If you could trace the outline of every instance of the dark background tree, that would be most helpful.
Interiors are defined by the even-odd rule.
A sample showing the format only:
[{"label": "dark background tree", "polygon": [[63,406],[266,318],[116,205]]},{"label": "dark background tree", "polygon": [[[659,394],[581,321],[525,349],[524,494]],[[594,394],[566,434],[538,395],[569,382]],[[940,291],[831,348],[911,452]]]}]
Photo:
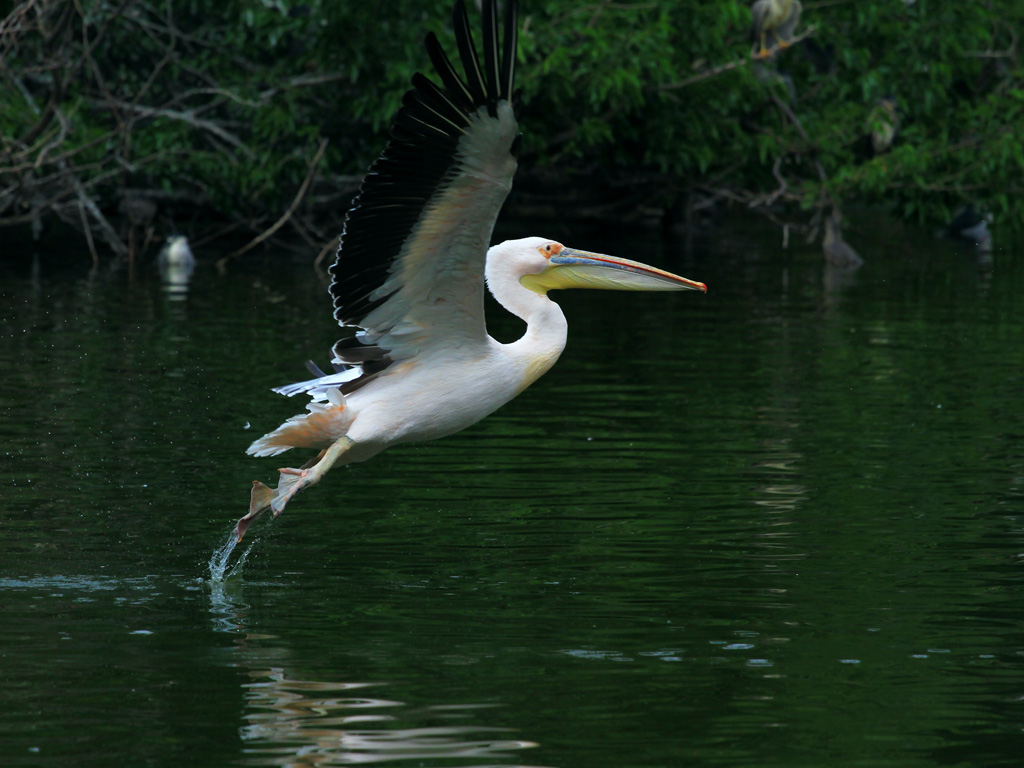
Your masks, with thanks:
[{"label": "dark background tree", "polygon": [[[672,223],[713,207],[737,203],[814,234],[824,210],[858,205],[933,226],[948,222],[957,208],[970,203],[1005,226],[1024,225],[1024,208],[1014,204],[1024,166],[1024,123],[1018,44],[1024,10],[1015,0],[806,1],[795,44],[762,62],[750,59],[750,8],[737,0],[681,0],[672,3],[527,0],[521,4],[519,67],[524,154],[511,205],[571,216],[616,216]],[[232,233],[249,244],[279,234],[304,241],[307,254],[328,250],[362,174],[379,151],[412,71],[429,69],[421,38],[431,28],[450,44],[449,0],[386,0],[380,3],[128,0],[28,0],[0,6],[0,226],[30,226],[41,237],[59,220],[81,232],[91,250],[133,256],[173,229],[206,239]],[[868,134],[891,123],[898,129],[890,149],[875,152]]]}]

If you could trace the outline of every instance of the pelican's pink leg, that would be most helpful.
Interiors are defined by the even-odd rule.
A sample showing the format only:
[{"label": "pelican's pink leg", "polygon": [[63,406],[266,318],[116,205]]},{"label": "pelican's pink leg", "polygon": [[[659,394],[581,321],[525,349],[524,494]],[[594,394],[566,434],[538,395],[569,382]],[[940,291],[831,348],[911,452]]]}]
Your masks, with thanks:
[{"label": "pelican's pink leg", "polygon": [[317,483],[323,476],[352,445],[353,441],[347,437],[342,437],[321,454],[317,461],[311,466],[298,469],[292,468],[283,468],[279,469],[280,476],[275,495],[269,504],[276,518],[282,512],[285,507],[296,494],[308,487]]}]

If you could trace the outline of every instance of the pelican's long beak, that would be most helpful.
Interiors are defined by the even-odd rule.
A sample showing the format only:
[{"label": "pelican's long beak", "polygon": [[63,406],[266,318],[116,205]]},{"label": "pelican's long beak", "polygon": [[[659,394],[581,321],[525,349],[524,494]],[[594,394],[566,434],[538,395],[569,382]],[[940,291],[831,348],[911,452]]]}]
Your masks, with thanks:
[{"label": "pelican's long beak", "polygon": [[636,261],[563,247],[559,253],[550,257],[548,266],[540,272],[522,277],[520,282],[531,290],[543,294],[549,290],[575,288],[645,291],[707,290],[706,285]]}]

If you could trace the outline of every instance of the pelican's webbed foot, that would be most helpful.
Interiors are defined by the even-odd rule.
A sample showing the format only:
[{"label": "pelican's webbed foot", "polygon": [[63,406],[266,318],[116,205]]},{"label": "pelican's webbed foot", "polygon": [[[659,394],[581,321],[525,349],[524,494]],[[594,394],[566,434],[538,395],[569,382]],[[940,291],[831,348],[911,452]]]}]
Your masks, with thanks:
[{"label": "pelican's webbed foot", "polygon": [[279,468],[279,480],[275,490],[258,481],[254,481],[250,496],[249,512],[237,522],[234,533],[237,541],[241,541],[246,531],[253,521],[269,507],[275,518],[283,512],[286,506],[296,494],[308,487],[317,483],[348,449],[353,443],[348,437],[342,437],[301,468]]},{"label": "pelican's webbed foot", "polygon": [[234,532],[236,543],[240,542],[248,528],[255,520],[271,503],[275,495],[275,491],[259,481],[254,481],[250,496],[249,512],[237,521]]}]

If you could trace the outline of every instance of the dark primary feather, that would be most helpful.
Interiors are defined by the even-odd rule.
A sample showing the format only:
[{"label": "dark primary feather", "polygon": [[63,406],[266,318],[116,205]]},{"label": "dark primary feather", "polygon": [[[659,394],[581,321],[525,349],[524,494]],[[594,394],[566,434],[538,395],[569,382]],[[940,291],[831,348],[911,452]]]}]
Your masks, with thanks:
[{"label": "dark primary feather", "polygon": [[472,115],[482,106],[491,106],[511,98],[516,40],[516,2],[507,2],[502,51],[498,51],[493,0],[485,2],[485,62],[483,70],[477,60],[464,3],[458,0],[453,7],[452,21],[466,81],[461,80],[432,32],[426,36],[425,47],[442,84],[438,86],[421,74],[415,75],[394,122],[389,143],[380,157],[373,163],[346,218],[337,257],[330,270],[333,279],[330,288],[337,321],[343,325],[359,326],[361,320],[390,297],[369,298],[386,280],[396,257],[456,161],[458,142]]},{"label": "dark primary feather", "polygon": [[513,100],[514,74],[518,35],[518,28],[516,20],[516,3],[512,0],[506,3],[504,26],[504,37],[503,44],[504,54],[500,73],[499,98]]},{"label": "dark primary feather", "polygon": [[485,69],[485,79],[486,89],[489,99],[490,115],[496,117],[494,94],[498,93],[499,87],[501,62],[498,50],[498,35],[497,22],[494,5],[486,2],[483,6],[483,47],[484,51],[483,62]]},{"label": "dark primary feather", "polygon": [[488,97],[483,75],[476,52],[464,3],[460,0],[456,1],[453,6],[451,22],[455,35],[460,57],[466,74],[466,84],[476,105],[487,104]]}]

